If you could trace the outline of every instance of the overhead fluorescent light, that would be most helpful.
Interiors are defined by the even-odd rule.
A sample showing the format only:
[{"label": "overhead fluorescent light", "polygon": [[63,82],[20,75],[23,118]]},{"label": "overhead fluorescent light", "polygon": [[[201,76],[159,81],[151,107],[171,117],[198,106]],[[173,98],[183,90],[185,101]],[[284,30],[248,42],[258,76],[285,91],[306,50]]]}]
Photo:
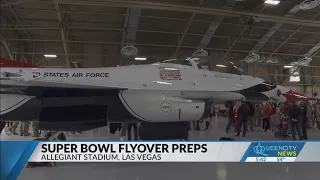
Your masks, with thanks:
[{"label": "overhead fluorescent light", "polygon": [[265,0],[266,5],[267,4],[277,5],[281,2],[278,0]]},{"label": "overhead fluorescent light", "polygon": [[145,57],[135,57],[135,60],[138,60],[143,61],[148,59]]},{"label": "overhead fluorescent light", "polygon": [[287,65],[283,66],[283,68],[293,68],[293,66],[291,65]]},{"label": "overhead fluorescent light", "polygon": [[220,67],[226,67],[228,66],[218,64],[215,66]]},{"label": "overhead fluorescent light", "polygon": [[58,55],[49,54],[45,54],[43,55],[47,58],[56,58],[57,56]]}]

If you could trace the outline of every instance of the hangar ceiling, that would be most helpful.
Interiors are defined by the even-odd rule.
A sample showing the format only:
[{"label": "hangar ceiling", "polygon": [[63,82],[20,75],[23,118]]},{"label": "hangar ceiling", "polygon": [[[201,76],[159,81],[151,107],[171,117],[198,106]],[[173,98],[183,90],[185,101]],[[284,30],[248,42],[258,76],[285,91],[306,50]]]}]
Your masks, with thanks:
[{"label": "hangar ceiling", "polygon": [[[218,62],[228,60],[240,62],[252,53],[258,54],[262,60],[259,66],[280,66],[301,60],[305,55],[314,58],[309,67],[320,68],[320,6],[307,10],[301,10],[299,4],[304,0],[281,0],[280,4],[276,5],[265,4],[263,0],[143,0],[88,0],[3,0],[1,4],[1,38],[3,48],[10,52],[15,59],[19,59],[23,55],[27,56],[34,62],[44,66],[65,66],[71,61],[83,62],[87,66],[113,66],[130,61],[134,58],[121,55],[121,48],[131,44],[139,50],[137,56],[147,57],[149,62],[153,62],[168,58],[192,56],[196,50],[202,49],[208,52],[213,61]],[[58,58],[51,60],[46,60],[42,54],[56,54]],[[276,63],[264,63],[269,60],[278,62]],[[3,50],[1,56],[8,56]],[[99,63],[90,63],[95,61]]]}]

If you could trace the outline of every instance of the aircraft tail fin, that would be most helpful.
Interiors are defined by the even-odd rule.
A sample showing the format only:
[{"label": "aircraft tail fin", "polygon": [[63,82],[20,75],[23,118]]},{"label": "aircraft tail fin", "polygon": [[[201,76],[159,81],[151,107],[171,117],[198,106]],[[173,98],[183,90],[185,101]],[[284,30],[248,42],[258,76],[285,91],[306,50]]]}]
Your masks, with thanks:
[{"label": "aircraft tail fin", "polygon": [[21,62],[9,59],[4,58],[0,58],[0,67],[6,67],[13,68],[11,67],[20,68],[39,68],[39,66],[33,65],[30,60],[26,57],[24,57],[25,62]]},{"label": "aircraft tail fin", "polygon": [[32,65],[32,62],[25,56],[23,56],[24,59],[26,64],[28,64]]}]

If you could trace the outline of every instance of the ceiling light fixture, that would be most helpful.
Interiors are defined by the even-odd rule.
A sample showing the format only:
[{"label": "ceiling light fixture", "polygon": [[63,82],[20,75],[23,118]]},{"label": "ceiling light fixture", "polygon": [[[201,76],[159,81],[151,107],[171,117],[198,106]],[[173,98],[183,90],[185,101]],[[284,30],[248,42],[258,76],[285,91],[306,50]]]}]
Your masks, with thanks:
[{"label": "ceiling light fixture", "polygon": [[218,64],[215,66],[220,67],[226,67],[228,66]]},{"label": "ceiling light fixture", "polygon": [[58,55],[49,54],[45,54],[43,55],[47,58],[56,58],[57,56]]},{"label": "ceiling light fixture", "polygon": [[294,67],[290,65],[287,65],[283,66],[283,68],[292,68]]},{"label": "ceiling light fixture", "polygon": [[135,60],[143,61],[148,59],[144,57],[143,57],[135,57]]},{"label": "ceiling light fixture", "polygon": [[266,5],[267,4],[277,5],[281,2],[278,0],[265,0]]}]

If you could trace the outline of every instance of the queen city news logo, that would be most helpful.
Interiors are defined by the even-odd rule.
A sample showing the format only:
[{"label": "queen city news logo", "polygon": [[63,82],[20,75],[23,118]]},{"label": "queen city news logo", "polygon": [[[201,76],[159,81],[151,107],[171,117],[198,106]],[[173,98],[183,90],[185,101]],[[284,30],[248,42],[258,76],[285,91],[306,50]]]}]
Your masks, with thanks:
[{"label": "queen city news logo", "polygon": [[252,147],[252,153],[249,154],[249,156],[254,157],[297,157],[297,156],[301,150],[304,144],[305,143],[300,144],[296,143],[254,143]]}]

